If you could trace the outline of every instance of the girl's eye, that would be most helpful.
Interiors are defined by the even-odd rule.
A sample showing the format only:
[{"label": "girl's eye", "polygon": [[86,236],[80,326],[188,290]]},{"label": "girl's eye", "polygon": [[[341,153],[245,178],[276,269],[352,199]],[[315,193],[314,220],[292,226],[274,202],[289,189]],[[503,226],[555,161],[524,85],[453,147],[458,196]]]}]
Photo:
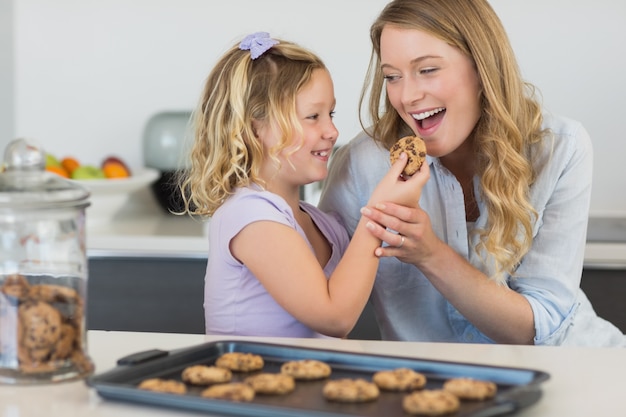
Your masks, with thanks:
[{"label": "girl's eye", "polygon": [[314,114],[309,116],[308,115],[307,119],[315,120],[319,118],[319,115],[318,114]]},{"label": "girl's eye", "polygon": [[396,75],[384,75],[383,77],[385,81],[391,82],[396,80],[400,77]]},{"label": "girl's eye", "polygon": [[334,110],[329,113],[329,114],[331,118],[334,118],[336,114],[336,113]]}]

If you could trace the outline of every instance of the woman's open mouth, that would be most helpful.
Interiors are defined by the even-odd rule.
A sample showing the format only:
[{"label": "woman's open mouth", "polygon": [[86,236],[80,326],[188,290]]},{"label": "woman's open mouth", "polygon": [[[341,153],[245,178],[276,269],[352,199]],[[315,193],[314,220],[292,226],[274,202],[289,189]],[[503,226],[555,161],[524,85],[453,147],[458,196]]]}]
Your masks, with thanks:
[{"label": "woman's open mouth", "polygon": [[440,122],[444,115],[446,111],[446,107],[441,107],[433,110],[411,115],[417,122],[418,128],[423,130],[427,130],[432,127],[436,125]]}]

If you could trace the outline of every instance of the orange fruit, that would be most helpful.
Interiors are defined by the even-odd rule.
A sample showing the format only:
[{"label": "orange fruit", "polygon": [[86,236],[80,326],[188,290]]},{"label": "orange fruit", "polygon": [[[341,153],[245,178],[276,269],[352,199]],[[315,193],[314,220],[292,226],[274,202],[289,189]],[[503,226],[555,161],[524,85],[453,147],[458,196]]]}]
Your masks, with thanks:
[{"label": "orange fruit", "polygon": [[129,177],[129,172],[123,164],[115,162],[109,162],[103,165],[103,169],[104,173],[107,178],[125,178]]},{"label": "orange fruit", "polygon": [[66,169],[61,166],[57,166],[51,165],[52,166],[47,166],[46,169],[47,171],[52,172],[60,176],[65,178],[69,178],[69,175]]},{"label": "orange fruit", "polygon": [[80,166],[80,164],[78,160],[72,157],[66,157],[61,160],[61,165],[71,176],[71,174],[76,168]]}]

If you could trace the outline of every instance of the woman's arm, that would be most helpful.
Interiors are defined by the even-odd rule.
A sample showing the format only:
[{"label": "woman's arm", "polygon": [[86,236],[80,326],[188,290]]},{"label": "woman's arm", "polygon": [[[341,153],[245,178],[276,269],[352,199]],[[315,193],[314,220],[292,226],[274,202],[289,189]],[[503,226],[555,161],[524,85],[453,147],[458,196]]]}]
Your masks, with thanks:
[{"label": "woman's arm", "polygon": [[[375,222],[399,231],[407,236],[403,249],[389,248],[377,248],[378,256],[395,256],[402,261],[415,265],[462,315],[484,334],[498,343],[558,344],[565,337],[567,316],[575,312],[582,267],[591,187],[592,151],[589,136],[580,124],[562,123],[553,126],[554,136],[548,138],[535,153],[534,163],[537,175],[530,194],[531,201],[539,216],[535,225],[532,245],[509,281],[509,287],[496,285],[483,273],[474,267],[435,235],[428,214],[418,208],[414,209],[388,204],[378,210],[374,209],[367,217]],[[382,227],[375,227],[374,235],[385,241],[394,239]]]},{"label": "woman's arm", "polygon": [[[364,216],[375,222],[397,231],[406,237],[401,249],[393,246],[376,248],[376,255],[382,257],[396,257],[400,260],[415,265],[430,281],[437,290],[466,318],[488,337],[499,343],[532,344],[535,331],[533,313],[526,298],[505,286],[499,285],[492,281],[483,273],[475,268],[434,234],[427,214],[419,208],[404,207],[393,204],[379,204],[374,208],[364,212]],[[372,223],[374,227],[370,230],[374,235],[384,241],[392,241],[396,237],[383,227]]]}]

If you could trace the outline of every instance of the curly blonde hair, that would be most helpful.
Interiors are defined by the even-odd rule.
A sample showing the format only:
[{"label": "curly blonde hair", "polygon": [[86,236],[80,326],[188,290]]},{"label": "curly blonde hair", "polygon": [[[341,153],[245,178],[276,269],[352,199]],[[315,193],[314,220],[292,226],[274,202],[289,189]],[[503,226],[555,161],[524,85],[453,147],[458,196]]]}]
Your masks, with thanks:
[{"label": "curly blonde hair", "polygon": [[476,171],[480,179],[482,196],[489,214],[486,230],[476,230],[480,238],[476,250],[486,256],[485,252],[492,255],[495,263],[495,273],[491,278],[500,283],[505,283],[505,274],[513,274],[516,267],[531,246],[533,225],[537,214],[529,200],[529,190],[535,178],[530,145],[540,142],[547,132],[542,129],[542,112],[533,86],[522,79],[516,59],[501,21],[486,0],[394,0],[387,5],[371,27],[370,36],[373,48],[368,71],[359,103],[361,116],[369,91],[369,115],[374,126],[366,129],[362,115],[361,126],[388,149],[399,137],[413,133],[393,108],[385,93],[384,79],[380,65],[380,39],[383,28],[387,25],[426,32],[456,48],[471,59],[476,69],[481,85],[481,116],[472,134],[476,153]]},{"label": "curly blonde hair", "polygon": [[[190,154],[190,167],[179,181],[184,203],[184,210],[187,214],[210,217],[236,189],[255,183],[263,186],[265,182],[258,176],[264,156],[269,156],[278,163],[277,154],[289,145],[293,137],[301,137],[301,126],[296,115],[296,95],[309,80],[315,69],[326,69],[322,60],[311,52],[291,42],[279,40],[279,42],[253,61],[250,51],[240,49],[238,44],[229,49],[219,60],[207,78],[201,98],[193,117],[194,139]],[[281,140],[265,155],[262,144],[256,139],[252,121],[274,123],[282,135]]]}]

